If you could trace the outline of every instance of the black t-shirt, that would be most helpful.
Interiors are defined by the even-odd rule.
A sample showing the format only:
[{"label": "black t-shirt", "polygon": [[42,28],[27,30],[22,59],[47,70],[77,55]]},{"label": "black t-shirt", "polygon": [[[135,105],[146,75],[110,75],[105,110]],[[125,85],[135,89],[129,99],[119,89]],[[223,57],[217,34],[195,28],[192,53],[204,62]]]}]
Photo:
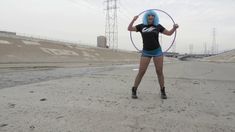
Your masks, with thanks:
[{"label": "black t-shirt", "polygon": [[153,50],[159,48],[160,46],[158,38],[159,38],[159,32],[162,33],[165,29],[162,25],[158,24],[157,26],[153,25],[148,25],[140,24],[135,26],[137,30],[137,32],[140,32],[142,36],[143,44],[143,49],[146,50]]}]

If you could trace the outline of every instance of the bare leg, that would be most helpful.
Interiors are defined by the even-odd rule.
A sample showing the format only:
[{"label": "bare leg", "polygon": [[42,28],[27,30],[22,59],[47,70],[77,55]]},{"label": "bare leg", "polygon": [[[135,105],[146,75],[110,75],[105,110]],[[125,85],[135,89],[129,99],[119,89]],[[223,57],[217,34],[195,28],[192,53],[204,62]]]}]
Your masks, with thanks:
[{"label": "bare leg", "polygon": [[150,62],[151,58],[147,57],[141,57],[140,61],[139,70],[139,71],[135,79],[134,86],[136,89],[137,89],[142,79],[142,78],[144,75]]},{"label": "bare leg", "polygon": [[167,99],[167,97],[165,91],[164,81],[163,68],[163,56],[159,56],[161,57],[155,57],[153,58],[155,66],[156,72],[157,74],[160,87],[161,91],[160,89],[161,93],[161,98],[163,99]]},{"label": "bare leg", "polygon": [[164,86],[164,82],[163,67],[163,56],[159,56],[161,57],[154,57],[153,59],[156,71],[158,78],[159,83],[161,90]]}]

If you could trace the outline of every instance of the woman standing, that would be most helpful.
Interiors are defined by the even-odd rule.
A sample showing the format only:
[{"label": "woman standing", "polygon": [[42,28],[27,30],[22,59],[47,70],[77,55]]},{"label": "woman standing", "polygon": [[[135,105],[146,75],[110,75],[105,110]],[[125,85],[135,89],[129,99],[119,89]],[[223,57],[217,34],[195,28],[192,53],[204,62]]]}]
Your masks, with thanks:
[{"label": "woman standing", "polygon": [[138,16],[135,16],[128,26],[128,31],[133,31],[140,32],[142,37],[143,42],[143,46],[142,55],[140,59],[139,71],[135,79],[134,85],[132,88],[132,98],[136,99],[137,98],[137,89],[145,73],[150,62],[151,58],[153,58],[153,60],[158,78],[159,84],[160,85],[161,97],[163,99],[167,99],[167,97],[165,91],[164,81],[163,68],[163,53],[161,47],[159,43],[159,33],[170,36],[171,35],[175,32],[178,27],[178,24],[174,24],[172,29],[170,30],[165,29],[162,25],[159,24],[159,19],[157,15],[154,10],[149,10],[144,14],[143,18],[143,22],[144,23],[133,26],[133,24],[138,18]]}]

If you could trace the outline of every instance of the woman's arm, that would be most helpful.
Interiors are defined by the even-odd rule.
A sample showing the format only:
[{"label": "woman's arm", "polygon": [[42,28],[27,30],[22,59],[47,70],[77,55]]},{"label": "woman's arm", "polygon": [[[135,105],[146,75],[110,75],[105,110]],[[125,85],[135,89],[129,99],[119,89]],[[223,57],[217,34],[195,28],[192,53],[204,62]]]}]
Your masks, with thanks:
[{"label": "woman's arm", "polygon": [[136,15],[130,23],[128,27],[128,31],[137,31],[136,27],[132,25],[134,24],[134,22],[138,19],[138,15],[137,17]]},{"label": "woman's arm", "polygon": [[164,35],[168,35],[169,36],[173,34],[179,26],[177,25],[179,24],[174,24],[172,29],[170,30],[165,29],[163,32]]}]

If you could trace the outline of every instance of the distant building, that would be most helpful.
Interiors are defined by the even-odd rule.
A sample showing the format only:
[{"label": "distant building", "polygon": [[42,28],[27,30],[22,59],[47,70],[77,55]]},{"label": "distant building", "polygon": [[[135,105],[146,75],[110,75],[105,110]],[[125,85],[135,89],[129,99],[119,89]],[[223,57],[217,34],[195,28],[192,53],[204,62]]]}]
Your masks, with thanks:
[{"label": "distant building", "polygon": [[98,36],[97,39],[97,47],[106,48],[108,48],[107,44],[107,40],[105,36]]}]

